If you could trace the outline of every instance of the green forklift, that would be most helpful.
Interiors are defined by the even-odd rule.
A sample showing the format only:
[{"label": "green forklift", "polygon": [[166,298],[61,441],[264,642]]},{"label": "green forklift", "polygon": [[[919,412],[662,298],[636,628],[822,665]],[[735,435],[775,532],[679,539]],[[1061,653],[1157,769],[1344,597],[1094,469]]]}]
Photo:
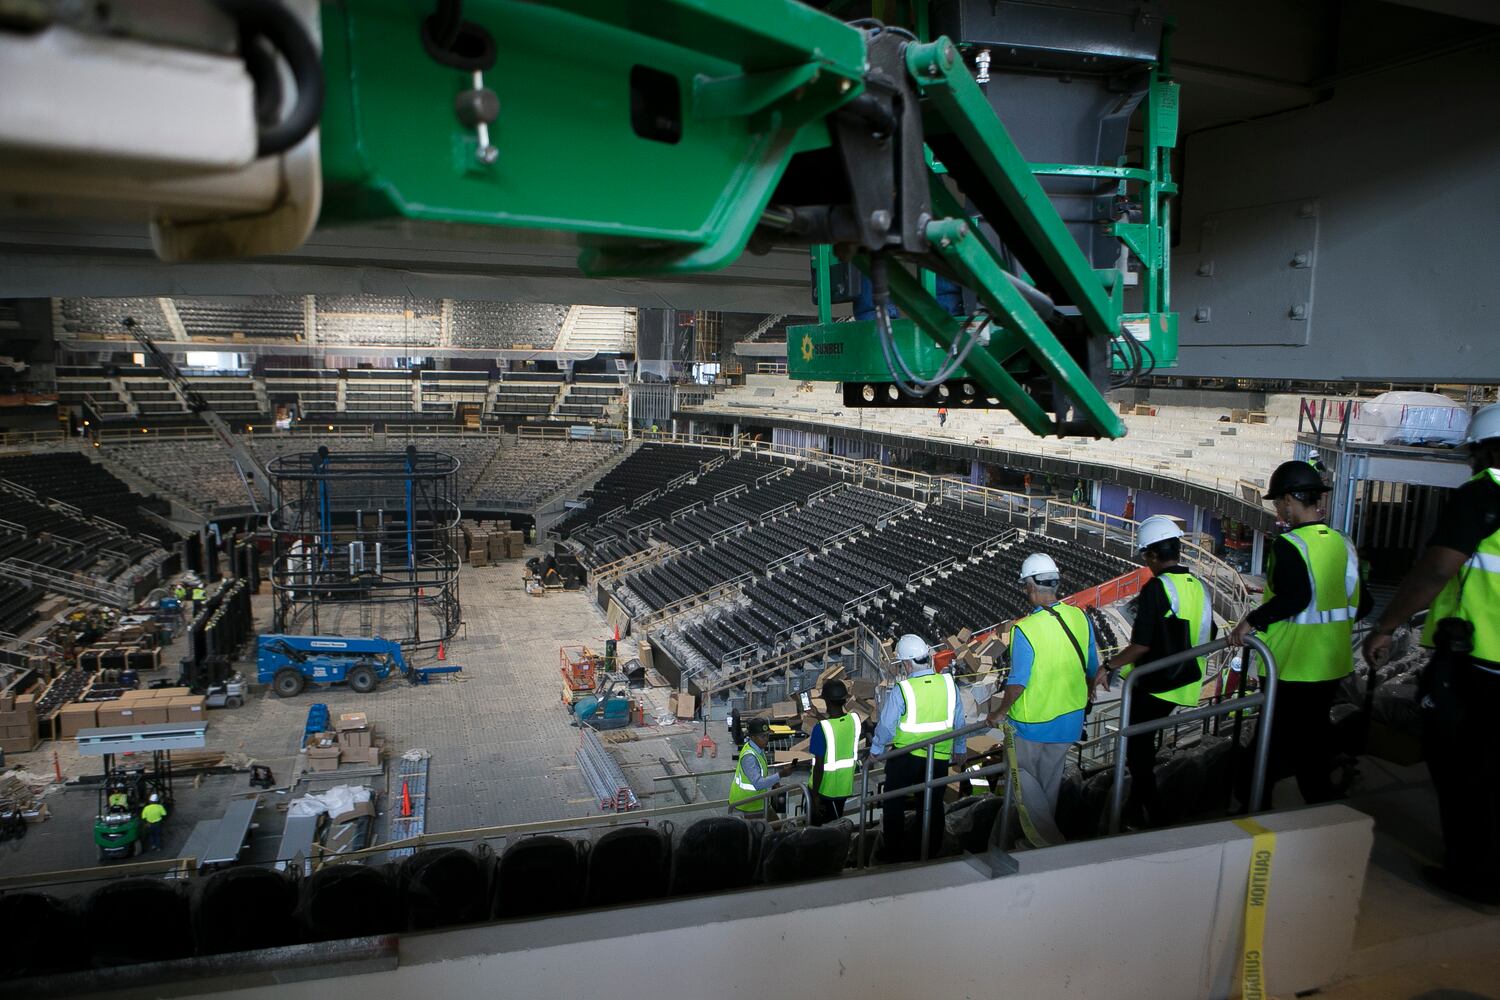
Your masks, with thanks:
[{"label": "green forklift", "polygon": [[104,781],[100,787],[96,817],[93,826],[93,836],[100,862],[132,858],[140,849],[142,826],[141,812],[153,793],[170,814],[173,807],[170,754],[169,750],[153,750],[149,766],[141,759],[118,765],[115,754],[103,754]]}]

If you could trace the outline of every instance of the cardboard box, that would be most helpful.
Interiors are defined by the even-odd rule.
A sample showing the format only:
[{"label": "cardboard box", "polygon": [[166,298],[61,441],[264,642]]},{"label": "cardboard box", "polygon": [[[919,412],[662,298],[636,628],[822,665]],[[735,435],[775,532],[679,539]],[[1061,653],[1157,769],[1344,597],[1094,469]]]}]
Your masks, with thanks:
[{"label": "cardboard box", "polygon": [[341,713],[335,721],[335,731],[365,729],[369,728],[369,722],[366,712],[351,712],[349,713]]},{"label": "cardboard box", "polygon": [[509,519],[492,521],[492,529],[497,532],[504,533],[508,533],[511,529],[511,523]]},{"label": "cardboard box", "polygon": [[0,695],[0,712],[9,712],[15,709],[15,696],[10,694]]},{"label": "cardboard box", "polygon": [[343,730],[338,733],[338,741],[340,748],[346,750],[367,748],[371,746],[372,733],[367,729],[362,730]]},{"label": "cardboard box", "polygon": [[205,698],[201,696],[187,696],[167,699],[167,723],[190,722],[194,723],[203,721],[205,713]]},{"label": "cardboard box", "polygon": [[696,709],[696,698],[693,694],[686,692],[674,692],[669,695],[669,708],[676,718],[683,720],[691,720],[694,716]]},{"label": "cardboard box", "polygon": [[57,714],[60,738],[76,737],[79,731],[85,728],[95,728],[98,724],[98,708],[95,704],[81,703],[64,705]]},{"label": "cardboard box", "polygon": [[117,701],[102,703],[97,712],[98,727],[105,728],[133,725],[135,721],[133,707],[115,707],[121,704]]},{"label": "cardboard box", "polygon": [[15,739],[36,738],[37,732],[35,725],[26,725],[12,725],[5,727],[0,732],[0,738],[11,739]]},{"label": "cardboard box", "polygon": [[35,735],[28,738],[6,739],[0,739],[0,751],[7,753],[20,753],[29,752],[35,749],[39,742]]},{"label": "cardboard box", "polygon": [[339,759],[342,763],[360,766],[375,766],[380,764],[380,749],[375,747],[349,747],[341,750]]},{"label": "cardboard box", "polygon": [[191,690],[186,687],[172,687],[168,688],[153,689],[153,696],[156,698],[178,698],[191,696]]},{"label": "cardboard box", "polygon": [[0,712],[0,728],[11,726],[17,726],[29,724],[35,726],[37,717],[34,707],[26,710],[13,709],[9,711]]},{"label": "cardboard box", "polygon": [[154,692],[147,689],[126,690],[120,694],[116,700],[119,705],[126,705],[141,701],[146,701],[154,699]]},{"label": "cardboard box", "polygon": [[471,566],[478,567],[486,566],[489,562],[488,558],[487,549],[481,545],[470,550],[469,557]]},{"label": "cardboard box", "polygon": [[339,765],[339,758],[336,752],[333,756],[321,756],[315,757],[310,755],[308,762],[308,770],[315,772],[323,772],[336,771]]},{"label": "cardboard box", "polygon": [[16,696],[14,700],[14,708],[17,710],[34,710],[37,702],[37,695],[33,693],[27,693]]},{"label": "cardboard box", "polygon": [[154,700],[147,702],[138,702],[132,706],[134,713],[133,725],[166,725],[169,720],[169,709],[166,702]]}]

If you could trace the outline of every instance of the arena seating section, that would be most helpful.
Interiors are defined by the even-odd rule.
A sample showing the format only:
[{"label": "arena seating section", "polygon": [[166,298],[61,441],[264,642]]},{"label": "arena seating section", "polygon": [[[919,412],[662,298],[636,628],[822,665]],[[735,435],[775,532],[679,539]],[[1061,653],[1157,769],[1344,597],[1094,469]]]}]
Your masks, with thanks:
[{"label": "arena seating section", "polygon": [[[283,454],[315,451],[322,444],[346,453],[404,449],[409,442],[422,450],[448,453],[459,459],[459,502],[489,509],[526,510],[589,474],[621,452],[622,444],[612,442],[522,438],[507,434],[441,435],[413,435],[391,432],[380,438],[370,434],[343,433],[336,436],[261,434],[246,437],[246,443],[266,463]],[[156,488],[202,514],[246,508],[250,495],[229,453],[212,438],[200,437],[184,440],[156,435],[146,435],[123,443],[108,442],[95,452],[104,462],[145,479]]]},{"label": "arena seating section", "polygon": [[561,305],[453,300],[451,307],[450,325],[453,345],[457,347],[482,348],[512,348],[523,345],[541,350],[551,349],[568,312],[568,306]]},{"label": "arena seating section", "polygon": [[[66,572],[77,572],[112,583],[126,570],[164,552],[173,541],[164,527],[140,512],[140,507],[150,502],[78,453],[42,453],[0,456],[0,563],[11,557]],[[0,575],[0,631],[18,633],[34,620],[42,592]]]},{"label": "arena seating section", "polygon": [[1033,534],[1022,539],[1002,514],[940,504],[922,505],[898,494],[842,483],[820,468],[690,447],[649,444],[614,468],[583,496],[590,504],[554,526],[591,569],[653,549],[648,563],[612,581],[613,596],[638,618],[733,581],[743,587],[740,596],[697,615],[685,614],[656,635],[690,675],[737,661],[753,661],[860,622],[883,636],[912,632],[935,638],[992,625],[1028,611],[1017,582],[1020,563],[1029,552],[1046,551],[1059,561],[1066,591],[1081,590],[1132,570],[1132,564],[1104,552]]}]

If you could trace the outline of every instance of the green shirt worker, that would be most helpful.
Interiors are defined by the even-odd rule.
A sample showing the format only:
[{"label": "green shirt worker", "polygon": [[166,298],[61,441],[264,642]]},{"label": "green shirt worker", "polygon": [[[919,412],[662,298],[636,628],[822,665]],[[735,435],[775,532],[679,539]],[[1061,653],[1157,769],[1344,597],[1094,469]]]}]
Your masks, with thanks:
[{"label": "green shirt worker", "polygon": [[1331,801],[1337,794],[1331,782],[1334,748],[1331,709],[1341,680],[1353,671],[1352,636],[1354,622],[1370,611],[1370,599],[1360,581],[1359,561],[1352,540],[1325,524],[1319,507],[1328,488],[1312,464],[1296,460],[1283,463],[1273,472],[1265,498],[1274,502],[1278,518],[1290,527],[1272,544],[1263,603],[1240,622],[1228,637],[1231,645],[1242,645],[1252,629],[1261,633],[1277,664],[1279,682],[1270,737],[1268,774],[1262,803],[1248,803],[1254,754],[1244,754],[1235,780],[1238,798],[1252,810],[1269,809],[1274,783],[1292,773],[1305,803]]},{"label": "green shirt worker", "polygon": [[1389,660],[1392,633],[1423,608],[1430,608],[1420,642],[1433,650],[1419,686],[1425,755],[1437,793],[1444,845],[1443,866],[1424,869],[1424,878],[1438,887],[1478,903],[1500,904],[1500,746],[1487,715],[1500,700],[1500,404],[1491,404],[1473,415],[1465,438],[1474,476],[1453,492],[1423,555],[1405,578],[1363,646],[1367,662],[1378,667]]}]

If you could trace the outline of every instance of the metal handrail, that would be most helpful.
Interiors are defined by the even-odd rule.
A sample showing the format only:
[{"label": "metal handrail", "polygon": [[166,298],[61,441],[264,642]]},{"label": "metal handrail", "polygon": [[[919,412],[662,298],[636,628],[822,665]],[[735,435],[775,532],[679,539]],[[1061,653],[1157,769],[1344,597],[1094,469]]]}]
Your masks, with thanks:
[{"label": "metal handrail", "polygon": [[[1245,639],[1247,661],[1251,649],[1262,658],[1266,667],[1266,679],[1260,691],[1246,696],[1243,682],[1238,696],[1215,704],[1204,705],[1186,712],[1170,714],[1162,719],[1122,726],[1115,735],[1116,743],[1109,829],[1110,834],[1118,833],[1123,816],[1126,742],[1129,737],[1151,733],[1189,722],[1232,714],[1244,709],[1264,705],[1259,723],[1248,807],[1249,812],[1258,811],[1265,787],[1271,729],[1277,686],[1277,668],[1273,655],[1263,641],[1251,634]],[[1133,668],[1124,679],[1121,700],[1121,721],[1129,719],[1132,693],[1139,678],[1224,649],[1229,645],[1227,639],[1220,639]],[[1241,670],[1248,670],[1249,663],[1244,662]]]},{"label": "metal handrail", "polygon": [[[800,782],[792,782],[782,786],[776,786],[732,802],[726,802],[731,814],[742,814],[746,812],[739,807],[744,804],[759,801],[763,803],[762,812],[762,819],[769,820],[772,797],[789,794],[794,790],[800,792],[803,801],[804,821],[811,819],[811,799],[806,785]],[[791,818],[792,812],[789,803],[787,817]]]},{"label": "metal handrail", "polygon": [[[946,741],[995,728],[986,719],[938,734],[927,739],[889,750],[879,756],[867,755],[861,762],[861,780],[859,832],[862,844],[866,829],[867,803],[895,797],[896,793],[888,792],[872,799],[869,793],[869,780],[871,764],[882,763]],[[928,753],[927,759],[922,809],[923,813],[921,855],[923,861],[928,860],[931,817],[930,807],[933,787],[951,782],[934,780],[934,754]],[[911,786],[903,786],[902,794],[911,794]],[[952,776],[957,780],[964,780],[961,775]],[[861,848],[861,868],[864,860]]]}]

